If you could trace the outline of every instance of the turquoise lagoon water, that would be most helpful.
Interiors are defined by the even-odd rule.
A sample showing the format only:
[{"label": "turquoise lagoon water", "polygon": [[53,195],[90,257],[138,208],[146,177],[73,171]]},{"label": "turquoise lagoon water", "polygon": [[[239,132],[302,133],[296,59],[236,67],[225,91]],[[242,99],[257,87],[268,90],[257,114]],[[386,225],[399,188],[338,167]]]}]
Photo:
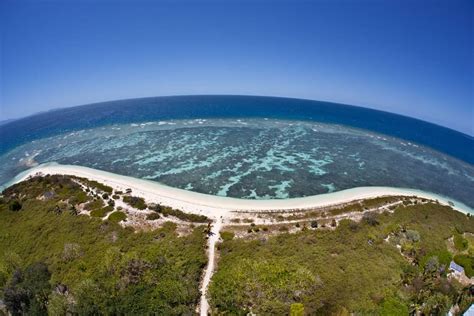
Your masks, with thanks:
[{"label": "turquoise lagoon water", "polygon": [[345,125],[303,120],[244,117],[239,118],[176,119],[106,124],[92,128],[59,132],[52,136],[35,139],[16,146],[0,156],[0,182],[5,182],[21,171],[36,163],[53,162],[80,165],[116,173],[160,182],[171,186],[203,193],[249,199],[282,199],[307,196],[363,186],[387,186],[420,189],[450,197],[474,207],[474,165],[414,142],[364,129],[356,128]]}]

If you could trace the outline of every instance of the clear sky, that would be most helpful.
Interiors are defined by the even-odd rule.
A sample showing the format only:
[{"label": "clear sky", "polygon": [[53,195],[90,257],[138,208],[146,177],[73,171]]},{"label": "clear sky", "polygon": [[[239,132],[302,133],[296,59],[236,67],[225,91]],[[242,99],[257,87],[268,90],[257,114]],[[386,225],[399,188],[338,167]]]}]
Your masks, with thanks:
[{"label": "clear sky", "polygon": [[196,94],[247,94],[297,97],[359,105],[417,117],[474,135],[474,0],[421,1],[388,0],[370,1],[217,1],[211,2],[189,1],[134,1],[86,0],[42,1],[0,0],[1,53],[0,86],[0,120],[19,117],[53,108],[126,98],[167,95]]}]

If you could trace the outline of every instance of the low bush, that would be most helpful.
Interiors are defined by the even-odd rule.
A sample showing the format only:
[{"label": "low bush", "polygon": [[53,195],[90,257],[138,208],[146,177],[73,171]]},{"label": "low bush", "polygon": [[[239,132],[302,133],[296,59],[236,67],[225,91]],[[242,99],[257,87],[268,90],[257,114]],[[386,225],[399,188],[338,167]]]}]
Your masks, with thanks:
[{"label": "low bush", "polygon": [[456,263],[463,267],[466,275],[470,278],[474,276],[474,257],[467,255],[455,255],[453,259]]},{"label": "low bush", "polygon": [[123,201],[131,206],[140,210],[143,210],[147,208],[147,204],[146,204],[144,199],[140,197],[132,196],[124,196],[123,199]]},{"label": "low bush", "polygon": [[[0,203],[0,299],[6,306],[7,311],[1,310],[0,315],[149,315],[158,313],[164,315],[193,315],[200,296],[199,284],[203,269],[206,264],[206,237],[201,226],[193,229],[184,236],[179,236],[174,223],[164,223],[161,227],[151,231],[136,231],[130,228],[123,228],[110,220],[124,215],[111,213],[109,222],[92,217],[71,215],[68,209],[79,206],[70,204],[69,198],[85,192],[69,177],[37,177],[37,178],[22,182],[7,189],[3,194],[4,203]],[[9,211],[9,202],[21,196],[22,208],[20,212]],[[57,194],[47,201],[36,198],[49,191],[53,191]],[[62,203],[66,204],[60,214],[49,211]],[[85,201],[93,201],[89,194]]]},{"label": "low bush", "polygon": [[418,242],[420,239],[420,235],[418,231],[414,230],[407,230],[405,234],[407,239],[412,242]]},{"label": "low bush", "polygon": [[455,233],[453,239],[454,245],[457,251],[463,251],[466,250],[468,247],[468,241],[464,238],[462,234],[458,233]]},{"label": "low bush", "polygon": [[9,210],[17,212],[15,211],[17,211],[21,210],[22,206],[22,205],[18,200],[14,200],[9,203]]},{"label": "low bush", "polygon": [[[392,213],[366,218],[359,223],[349,220],[341,220],[334,230],[303,230],[290,234],[284,233],[290,226],[281,226],[281,234],[268,236],[264,242],[259,238],[235,238],[231,240],[224,240],[220,247],[219,263],[209,288],[209,292],[213,315],[230,314],[235,315],[251,313],[261,315],[284,315],[299,313],[300,303],[304,303],[304,315],[396,315],[420,314],[429,315],[446,315],[450,306],[457,304],[461,289],[456,281],[446,277],[445,273],[451,257],[446,240],[452,237],[455,226],[461,234],[474,233],[474,220],[448,207],[432,203],[420,204],[403,207],[399,207]],[[464,267],[467,275],[473,276],[473,256],[459,255],[453,260]],[[403,242],[402,250],[407,258],[403,257],[391,239],[397,237]],[[382,242],[388,234],[392,234],[389,242]],[[252,226],[244,227],[252,232]],[[329,218],[325,225],[331,226]]]},{"label": "low bush", "polygon": [[156,220],[160,218],[161,217],[159,213],[155,212],[148,214],[146,218],[148,219],[146,220]]},{"label": "low bush", "polygon": [[235,235],[234,234],[233,232],[226,231],[222,231],[220,235],[224,242],[225,241],[229,241],[233,239]]},{"label": "low bush", "polygon": [[72,177],[79,180],[86,185],[94,188],[99,191],[111,194],[113,191],[112,187],[106,185],[93,180],[91,180],[84,178],[76,177]]},{"label": "low bush", "polygon": [[118,211],[117,211],[113,213],[108,217],[108,220],[112,222],[117,223],[126,219],[127,217],[125,213]]},{"label": "low bush", "polygon": [[104,202],[100,199],[96,199],[92,201],[91,201],[86,204],[85,203],[84,209],[90,211],[96,210],[101,208],[104,207]]},{"label": "low bush", "polygon": [[113,207],[109,206],[104,207],[99,209],[96,209],[90,212],[90,216],[94,217],[98,217],[101,218],[105,216],[110,212],[113,211]]},{"label": "low bush", "polygon": [[168,207],[162,206],[158,204],[159,205],[153,205],[149,208],[161,214],[166,217],[167,216],[172,216],[176,217],[181,220],[191,222],[200,223],[204,223],[209,222],[209,218],[203,215],[193,214],[186,213],[182,211]]}]

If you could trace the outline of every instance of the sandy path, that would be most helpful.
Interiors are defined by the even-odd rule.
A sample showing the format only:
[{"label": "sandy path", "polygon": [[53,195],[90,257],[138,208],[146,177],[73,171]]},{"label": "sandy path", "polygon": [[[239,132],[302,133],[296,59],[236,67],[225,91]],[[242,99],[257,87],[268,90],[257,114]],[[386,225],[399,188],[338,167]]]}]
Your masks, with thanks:
[{"label": "sandy path", "polygon": [[211,231],[212,233],[208,240],[208,264],[205,270],[204,276],[201,287],[200,314],[202,316],[207,316],[209,311],[209,303],[207,299],[207,292],[209,284],[215,269],[216,257],[216,244],[220,238],[220,232],[222,225],[222,221],[219,217],[213,224]]}]

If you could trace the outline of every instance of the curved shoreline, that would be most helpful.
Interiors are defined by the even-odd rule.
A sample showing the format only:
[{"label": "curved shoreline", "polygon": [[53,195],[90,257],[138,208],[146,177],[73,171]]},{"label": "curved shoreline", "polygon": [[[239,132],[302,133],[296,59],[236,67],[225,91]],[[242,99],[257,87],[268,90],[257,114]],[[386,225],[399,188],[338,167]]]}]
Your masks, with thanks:
[{"label": "curved shoreline", "polygon": [[208,315],[209,303],[207,295],[209,285],[215,269],[216,259],[216,244],[220,238],[220,230],[224,221],[233,218],[232,212],[245,211],[249,212],[270,211],[285,211],[318,208],[342,204],[357,200],[386,196],[414,196],[438,201],[442,204],[447,205],[460,212],[474,214],[474,210],[460,202],[435,194],[418,190],[387,187],[361,187],[330,193],[306,197],[281,200],[248,200],[210,195],[185,190],[171,187],[155,182],[116,174],[86,167],[69,165],[60,165],[56,163],[47,163],[29,169],[19,174],[4,186],[0,190],[38,174],[60,174],[81,177],[96,181],[110,186],[115,190],[123,190],[132,189],[132,195],[142,197],[148,202],[158,203],[178,209],[185,212],[204,215],[212,219],[213,223],[211,230],[213,234],[209,236],[207,253],[208,263],[203,272],[200,288],[201,296],[196,310],[201,315]]},{"label": "curved shoreline", "polygon": [[62,174],[82,177],[104,183],[118,190],[132,189],[133,195],[141,196],[150,202],[159,203],[182,210],[186,212],[202,214],[212,218],[225,217],[229,212],[242,211],[267,211],[272,210],[277,211],[317,208],[346,203],[356,200],[392,195],[405,196],[415,196],[438,201],[442,204],[449,205],[460,212],[474,214],[474,209],[458,201],[436,194],[414,189],[387,187],[360,187],[329,193],[306,197],[294,198],[282,200],[277,199],[271,200],[250,200],[204,194],[167,186],[156,182],[112,173],[86,167],[70,165],[62,165],[55,163],[45,163],[27,170],[19,174],[6,184],[2,189],[25,179],[38,173],[47,174]]}]

